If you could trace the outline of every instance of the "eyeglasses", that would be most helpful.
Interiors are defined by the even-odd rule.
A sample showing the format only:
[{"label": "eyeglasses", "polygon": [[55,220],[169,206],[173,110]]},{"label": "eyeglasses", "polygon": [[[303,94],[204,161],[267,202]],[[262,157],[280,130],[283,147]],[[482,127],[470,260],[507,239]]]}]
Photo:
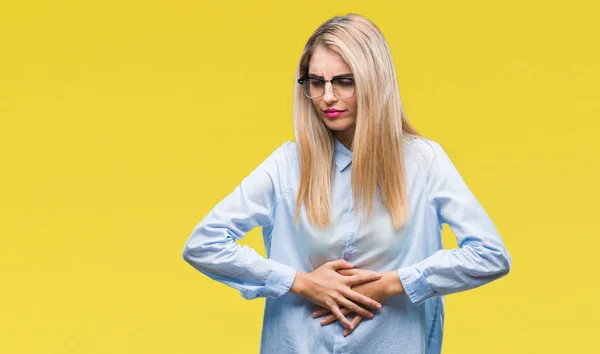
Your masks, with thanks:
[{"label": "eyeglasses", "polygon": [[334,95],[341,99],[349,99],[353,97],[355,92],[355,87],[354,80],[350,78],[340,77],[334,78],[331,80],[325,80],[321,78],[305,76],[297,80],[299,84],[303,85],[304,94],[311,99],[322,97],[325,92],[325,87],[327,82],[331,82]]}]

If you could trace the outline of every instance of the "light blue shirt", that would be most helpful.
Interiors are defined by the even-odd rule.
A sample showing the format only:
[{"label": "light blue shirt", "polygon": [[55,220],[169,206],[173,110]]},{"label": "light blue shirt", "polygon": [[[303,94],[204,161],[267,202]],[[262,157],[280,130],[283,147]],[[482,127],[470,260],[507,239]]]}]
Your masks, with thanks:
[{"label": "light blue shirt", "polygon": [[[512,260],[494,224],[465,183],[446,153],[438,143],[425,138],[405,138],[403,145],[408,196],[409,223],[399,231],[394,230],[389,213],[376,192],[371,218],[367,224],[359,225],[363,213],[354,214],[351,180],[352,153],[335,138],[334,171],[332,194],[332,223],[324,228],[312,227],[302,207],[299,231],[295,224],[295,207],[299,178],[298,149],[293,141],[283,143],[202,219],[190,235],[183,249],[183,258],[196,269],[211,278],[235,288],[247,299],[266,297],[261,343],[261,353],[382,353],[437,354],[441,352],[444,320],[444,295],[474,288],[504,276],[509,272]],[[343,337],[343,326],[339,321],[323,327],[311,314],[318,307],[305,299],[289,292],[297,269],[309,273],[327,261],[344,258],[358,268],[384,272],[396,269],[406,293],[388,298],[373,319],[364,319],[349,336]],[[267,258],[262,257],[254,249],[235,243],[255,226],[261,226]],[[459,248],[443,250],[441,234],[443,223],[448,224],[457,237]]]}]

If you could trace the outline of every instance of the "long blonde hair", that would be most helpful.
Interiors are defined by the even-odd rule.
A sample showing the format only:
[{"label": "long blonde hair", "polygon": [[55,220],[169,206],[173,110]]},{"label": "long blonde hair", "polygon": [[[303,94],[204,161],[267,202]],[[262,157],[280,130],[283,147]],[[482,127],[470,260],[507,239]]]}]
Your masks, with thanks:
[{"label": "long blonde hair", "polygon": [[[357,118],[352,146],[353,156],[351,180],[355,211],[362,207],[368,220],[370,216],[375,192],[379,185],[382,200],[391,216],[394,227],[398,229],[404,226],[408,218],[408,202],[404,169],[402,142],[406,136],[420,136],[407,120],[401,103],[393,61],[385,38],[376,25],[362,16],[351,13],[344,16],[336,16],[321,24],[307,41],[300,59],[296,80],[308,74],[308,63],[317,46],[323,46],[338,53],[351,69],[355,80],[357,100]],[[300,170],[300,180],[296,203],[296,224],[298,225],[301,207],[304,202],[310,222],[322,227],[330,223],[331,213],[331,191],[334,163],[334,139],[332,133],[318,116],[312,101],[303,94],[302,86],[296,84],[294,103],[294,123]]]}]

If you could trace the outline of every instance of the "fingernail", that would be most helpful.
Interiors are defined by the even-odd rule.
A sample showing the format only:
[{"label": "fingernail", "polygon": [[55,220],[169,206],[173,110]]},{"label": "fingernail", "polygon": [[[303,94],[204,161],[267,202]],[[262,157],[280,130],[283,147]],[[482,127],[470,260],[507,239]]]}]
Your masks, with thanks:
[{"label": "fingernail", "polygon": [[380,308],[381,310],[382,306],[381,304],[377,304],[377,306],[376,306],[379,310]]},{"label": "fingernail", "polygon": [[374,314],[370,313],[368,315],[369,318],[373,318],[374,316]]},{"label": "fingernail", "polygon": [[320,325],[325,325],[326,323],[326,321],[324,320],[320,322],[322,324]]},{"label": "fingernail", "polygon": [[349,333],[346,331],[344,331],[344,336],[347,336]]}]

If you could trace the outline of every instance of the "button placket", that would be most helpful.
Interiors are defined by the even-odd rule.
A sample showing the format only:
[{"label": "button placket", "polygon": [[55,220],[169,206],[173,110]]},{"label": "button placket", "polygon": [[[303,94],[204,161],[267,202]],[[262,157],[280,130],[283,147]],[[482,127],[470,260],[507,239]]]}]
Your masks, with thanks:
[{"label": "button placket", "polygon": [[355,231],[355,218],[353,212],[353,208],[351,205],[350,207],[347,218],[348,233],[346,239],[346,244],[344,252],[344,258],[348,261],[353,258],[355,250],[355,239],[354,235]]}]

